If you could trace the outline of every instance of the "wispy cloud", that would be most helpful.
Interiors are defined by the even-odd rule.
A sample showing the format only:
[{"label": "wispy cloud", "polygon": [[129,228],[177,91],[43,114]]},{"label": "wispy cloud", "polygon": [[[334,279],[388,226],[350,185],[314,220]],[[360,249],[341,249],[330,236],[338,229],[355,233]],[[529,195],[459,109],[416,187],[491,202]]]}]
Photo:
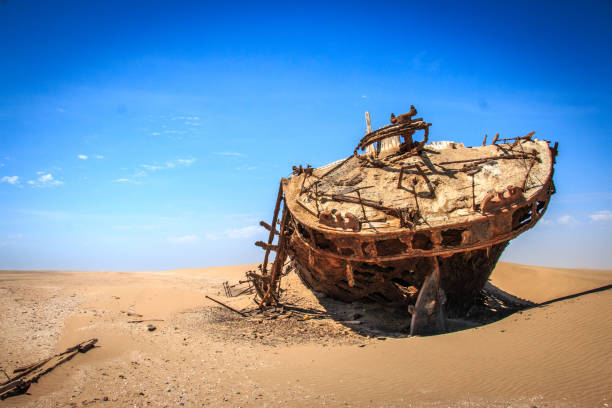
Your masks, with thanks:
[{"label": "wispy cloud", "polygon": [[13,185],[19,185],[19,176],[5,176],[0,179],[0,183],[7,183]]},{"label": "wispy cloud", "polygon": [[201,119],[197,116],[175,116],[170,119],[172,120],[192,120],[197,121]]},{"label": "wispy cloud", "polygon": [[177,159],[176,162],[181,165],[188,166],[194,163],[196,159],[192,158],[188,159]]},{"label": "wispy cloud", "polygon": [[574,226],[578,225],[582,225],[583,224],[574,217],[574,216],[567,214],[561,216],[557,218],[557,223],[561,225],[574,225]]},{"label": "wispy cloud", "polygon": [[168,161],[163,164],[142,164],[140,167],[150,171],[155,171],[175,168],[176,167],[186,167],[191,165],[197,160],[194,158],[180,158],[170,161]]},{"label": "wispy cloud", "polygon": [[162,134],[159,132],[152,132],[151,135],[154,136],[158,136]]},{"label": "wispy cloud", "polygon": [[139,184],[139,182],[129,178],[118,178],[113,181],[119,183],[124,183]]},{"label": "wispy cloud", "polygon": [[612,221],[612,211],[604,210],[600,211],[598,211],[589,215],[589,217],[592,221],[597,222],[601,222]]},{"label": "wispy cloud", "polygon": [[140,166],[150,171],[155,171],[168,168],[166,165],[151,165],[143,164]]},{"label": "wispy cloud", "polygon": [[11,234],[7,235],[5,240],[0,240],[0,247],[7,246],[23,239],[24,235],[21,233],[17,233],[15,234]]},{"label": "wispy cloud", "polygon": [[167,240],[169,243],[176,244],[190,244],[195,243],[199,239],[197,235],[183,235],[185,236],[180,236],[168,237]]},{"label": "wispy cloud", "polygon": [[127,231],[145,231],[156,230],[160,229],[160,225],[114,225],[112,228],[116,230]]},{"label": "wispy cloud", "polygon": [[238,152],[216,152],[213,154],[221,156],[240,157],[246,157],[246,155],[242,153]]},{"label": "wispy cloud", "polygon": [[37,187],[55,187],[64,184],[63,181],[58,180],[54,178],[54,177],[51,173],[37,172],[41,175],[38,179],[34,180],[29,180],[27,183],[32,186]]},{"label": "wispy cloud", "polygon": [[25,209],[19,211],[25,214],[43,218],[47,219],[58,220],[65,220],[75,216],[75,214],[70,212],[62,211],[37,210],[31,210]]},{"label": "wispy cloud", "polygon": [[240,228],[228,229],[220,233],[206,233],[206,240],[234,239],[239,239],[248,238],[253,236],[265,230],[257,225],[251,225]]},{"label": "wispy cloud", "polygon": [[232,239],[247,238],[254,236],[254,235],[263,231],[263,227],[256,225],[248,226],[241,228],[234,229],[230,229],[226,230],[225,234],[228,238]]},{"label": "wispy cloud", "polygon": [[102,155],[95,155],[95,158],[98,159],[102,159],[105,157]]},{"label": "wispy cloud", "polygon": [[242,171],[250,171],[255,170],[258,168],[255,166],[240,166],[235,168],[237,169],[235,170]]},{"label": "wispy cloud", "polygon": [[77,158],[81,160],[87,160],[88,158],[88,156],[83,154],[79,154],[78,156],[77,154]]},{"label": "wispy cloud", "polygon": [[60,113],[64,113],[65,111],[63,108],[59,107],[58,108],[57,106],[56,111]]}]

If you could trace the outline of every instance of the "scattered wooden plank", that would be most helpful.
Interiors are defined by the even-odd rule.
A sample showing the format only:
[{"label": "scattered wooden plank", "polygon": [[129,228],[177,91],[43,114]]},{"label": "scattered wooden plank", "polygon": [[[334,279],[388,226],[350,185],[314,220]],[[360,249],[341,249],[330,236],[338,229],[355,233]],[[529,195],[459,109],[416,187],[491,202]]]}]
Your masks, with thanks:
[{"label": "scattered wooden plank", "polygon": [[126,322],[129,323],[135,323],[150,322],[154,322],[152,321],[158,322],[162,322],[165,320],[161,319],[145,319],[141,320],[133,320]]},{"label": "scattered wooden plank", "polygon": [[11,396],[21,394],[27,391],[32,383],[36,382],[43,375],[51,371],[56,367],[71,359],[78,353],[84,353],[94,347],[98,340],[94,338],[68,348],[62,352],[39,362],[15,369],[14,372],[19,374],[0,384],[0,399],[4,399]]},{"label": "scattered wooden plank", "polygon": [[214,299],[207,295],[205,295],[206,298],[228,309],[231,311],[240,315],[243,317],[248,317],[247,315],[225,304],[215,299]]}]

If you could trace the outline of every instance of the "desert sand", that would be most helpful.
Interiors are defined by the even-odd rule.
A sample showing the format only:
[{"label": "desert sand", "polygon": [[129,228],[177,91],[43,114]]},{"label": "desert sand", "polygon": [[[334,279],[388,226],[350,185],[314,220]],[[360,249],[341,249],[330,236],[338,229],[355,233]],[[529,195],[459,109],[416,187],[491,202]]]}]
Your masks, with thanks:
[{"label": "desert sand", "polygon": [[99,338],[97,347],[56,368],[31,386],[27,394],[0,401],[0,406],[34,407],[95,406],[310,406],[499,407],[606,407],[612,403],[612,289],[591,291],[612,284],[612,271],[558,269],[499,263],[491,277],[491,284],[519,298],[546,305],[500,314],[500,320],[455,324],[456,332],[428,337],[409,337],[403,329],[407,317],[372,304],[343,305],[310,292],[293,272],[283,279],[284,301],[294,312],[244,318],[204,298],[207,294],[238,309],[251,309],[255,306],[249,295],[226,298],[222,282],[236,283],[252,265],[152,272],[0,271],[0,365],[6,372],[54,354],[88,338]]}]

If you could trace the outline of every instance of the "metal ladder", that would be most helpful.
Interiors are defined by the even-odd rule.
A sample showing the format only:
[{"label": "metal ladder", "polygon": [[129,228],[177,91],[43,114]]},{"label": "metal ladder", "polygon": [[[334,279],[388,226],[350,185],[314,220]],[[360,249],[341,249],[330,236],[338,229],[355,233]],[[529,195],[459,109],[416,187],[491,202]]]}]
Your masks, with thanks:
[{"label": "metal ladder", "polygon": [[[261,309],[272,305],[276,306],[279,302],[279,283],[284,264],[287,257],[286,231],[289,214],[283,192],[283,183],[284,179],[281,179],[271,225],[261,220],[260,225],[269,231],[268,242],[258,241],[254,243],[265,250],[264,260],[261,266],[261,275],[251,272],[247,275],[252,281],[257,294],[260,299],[258,303]],[[275,251],[276,255],[269,272],[268,269],[269,257],[271,251]],[[279,215],[282,206],[282,212],[279,230],[276,230]],[[277,244],[273,244],[276,234],[278,238]]]}]

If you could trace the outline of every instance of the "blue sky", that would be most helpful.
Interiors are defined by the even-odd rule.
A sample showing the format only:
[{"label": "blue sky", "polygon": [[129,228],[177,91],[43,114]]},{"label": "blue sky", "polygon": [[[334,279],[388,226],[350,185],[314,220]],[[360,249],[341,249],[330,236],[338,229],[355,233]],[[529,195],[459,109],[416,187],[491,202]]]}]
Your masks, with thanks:
[{"label": "blue sky", "polygon": [[45,1],[3,0],[0,9],[0,269],[161,269],[259,262],[263,254],[252,242],[265,236],[257,221],[270,219],[279,182],[297,163],[319,166],[350,154],[365,131],[364,111],[370,111],[375,128],[387,123],[390,112],[403,113],[412,103],[432,125],[430,139],[480,144],[485,133],[514,137],[536,130],[539,137],[561,143],[556,173],[557,192],[542,223],[512,242],[501,259],[521,263],[571,267],[612,268],[611,113],[610,54],[612,6],[606,2],[452,2],[224,3],[152,1]]}]

